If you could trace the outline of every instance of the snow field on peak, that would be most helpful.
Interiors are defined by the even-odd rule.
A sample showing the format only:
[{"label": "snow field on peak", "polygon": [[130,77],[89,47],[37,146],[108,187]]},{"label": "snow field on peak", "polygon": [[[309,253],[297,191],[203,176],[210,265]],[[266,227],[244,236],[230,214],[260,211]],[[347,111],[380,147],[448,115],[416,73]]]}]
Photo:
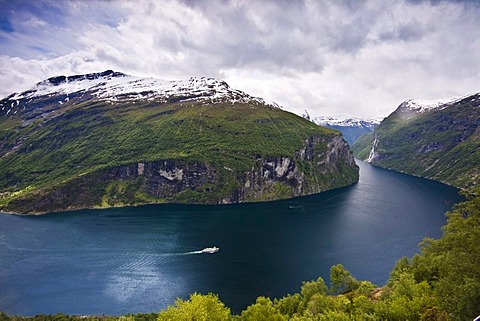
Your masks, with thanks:
[{"label": "snow field on peak", "polygon": [[459,96],[428,100],[412,99],[408,100],[401,104],[401,106],[408,111],[414,111],[412,112],[422,113],[427,112],[433,110],[440,110],[444,109],[453,104],[465,98],[472,96],[473,95],[467,95],[465,96]]},{"label": "snow field on peak", "polygon": [[156,98],[160,98],[167,99],[172,97],[177,98],[181,101],[204,100],[213,102],[216,101],[226,101],[246,103],[254,103],[267,104],[277,108],[279,106],[274,103],[267,103],[261,98],[253,97],[241,91],[230,88],[226,82],[211,78],[202,77],[200,78],[194,77],[184,80],[167,81],[162,79],[137,77],[118,73],[114,74],[101,74],[83,75],[68,77],[61,76],[48,79],[39,83],[32,89],[21,93],[17,93],[11,96],[10,100],[30,99],[45,96],[51,96],[60,94],[67,95],[77,93],[88,93],[99,99],[111,102],[114,101],[124,101],[140,99],[152,100]]},{"label": "snow field on peak", "polygon": [[348,127],[361,127],[377,125],[380,123],[383,118],[362,119],[362,118],[343,116],[319,116],[313,118],[313,122],[319,125],[337,126]]}]

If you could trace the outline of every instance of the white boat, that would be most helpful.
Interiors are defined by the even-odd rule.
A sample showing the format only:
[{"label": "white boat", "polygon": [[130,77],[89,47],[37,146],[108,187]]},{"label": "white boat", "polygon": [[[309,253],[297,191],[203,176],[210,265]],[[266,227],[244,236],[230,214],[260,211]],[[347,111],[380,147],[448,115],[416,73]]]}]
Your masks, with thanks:
[{"label": "white boat", "polygon": [[200,252],[205,253],[211,253],[209,254],[215,253],[219,251],[219,248],[214,246],[215,247],[209,247],[205,248]]}]

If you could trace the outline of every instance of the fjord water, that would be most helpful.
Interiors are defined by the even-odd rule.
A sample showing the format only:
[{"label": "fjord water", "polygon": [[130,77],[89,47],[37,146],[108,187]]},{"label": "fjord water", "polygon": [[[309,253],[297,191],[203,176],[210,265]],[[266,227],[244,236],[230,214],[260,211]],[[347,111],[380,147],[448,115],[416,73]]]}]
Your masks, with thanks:
[{"label": "fjord water", "polygon": [[[321,276],[328,281],[329,267],[340,262],[359,279],[367,279],[381,285],[387,280],[389,272],[398,258],[415,254],[418,250],[417,244],[425,237],[439,237],[445,220],[444,213],[461,199],[455,188],[424,179],[377,168],[357,161],[361,168],[359,184],[312,196],[276,202],[219,206],[160,205],[51,214],[37,217],[0,215],[0,310],[10,314],[29,315],[52,313],[111,315],[142,312],[155,312],[173,303],[176,297],[187,298],[190,293],[217,293],[222,301],[237,312],[254,302],[257,296],[279,297],[298,291],[302,282]],[[198,250],[217,245],[221,250],[214,254],[200,254]]]}]

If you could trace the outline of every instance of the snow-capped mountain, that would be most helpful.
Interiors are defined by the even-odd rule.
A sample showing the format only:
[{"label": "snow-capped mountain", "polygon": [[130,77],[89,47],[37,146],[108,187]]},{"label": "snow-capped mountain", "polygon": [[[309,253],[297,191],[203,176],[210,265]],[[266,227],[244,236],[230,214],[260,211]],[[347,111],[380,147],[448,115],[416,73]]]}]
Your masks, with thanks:
[{"label": "snow-capped mountain", "polygon": [[341,131],[345,139],[351,144],[362,135],[370,132],[381,122],[382,118],[369,119],[365,119],[353,117],[341,116],[323,116],[311,117],[306,110],[304,115],[302,114],[303,117],[311,121],[320,126],[329,128]]},{"label": "snow-capped mountain", "polygon": [[467,99],[474,99],[470,97],[475,97],[479,94],[470,94],[470,95],[428,100],[410,99],[402,102],[392,114],[400,119],[404,120],[408,120],[415,119],[422,114],[429,113],[442,110],[448,108],[457,104]]},{"label": "snow-capped mountain", "polygon": [[146,78],[130,76],[119,72],[109,70],[104,72],[81,75],[53,77],[38,83],[30,90],[20,93],[15,93],[0,101],[0,115],[14,115],[25,110],[26,106],[35,107],[39,105],[52,104],[62,105],[73,100],[77,103],[93,98],[103,101],[112,102],[125,102],[139,100],[147,100],[163,102],[174,102],[203,101],[210,104],[224,102],[259,104],[265,104],[280,107],[274,103],[267,103],[261,98],[251,96],[241,91],[230,88],[226,82],[212,78],[200,77],[202,78],[192,77],[186,80],[169,81],[153,78]]},{"label": "snow-capped mountain", "polygon": [[364,119],[360,118],[353,117],[331,116],[319,116],[312,119],[312,121],[318,125],[325,126],[353,127],[359,128],[372,129],[380,123],[383,118]]},{"label": "snow-capped mountain", "polygon": [[439,99],[429,100],[417,100],[411,99],[407,100],[401,104],[400,104],[399,108],[404,109],[404,111],[419,113],[422,113],[434,110],[440,110],[446,108],[451,105],[461,100],[467,96],[462,96],[460,97],[452,97]]},{"label": "snow-capped mountain", "polygon": [[[173,81],[134,77],[111,71],[92,74],[54,77],[41,82],[28,91],[11,95],[0,102],[0,211],[19,213],[42,213],[65,210],[158,203],[216,204],[273,200],[312,194],[358,182],[358,170],[348,146],[339,134],[324,130],[300,117],[241,91],[230,88],[225,82],[210,78],[191,78],[187,80]],[[316,150],[326,151],[317,156]]]},{"label": "snow-capped mountain", "polygon": [[397,109],[382,121],[372,134],[359,139],[352,147],[355,156],[378,166],[440,181],[462,188],[472,188],[479,185],[480,181],[479,168],[480,152],[478,135],[480,127],[480,93],[460,97],[434,100],[408,100],[399,105]]}]

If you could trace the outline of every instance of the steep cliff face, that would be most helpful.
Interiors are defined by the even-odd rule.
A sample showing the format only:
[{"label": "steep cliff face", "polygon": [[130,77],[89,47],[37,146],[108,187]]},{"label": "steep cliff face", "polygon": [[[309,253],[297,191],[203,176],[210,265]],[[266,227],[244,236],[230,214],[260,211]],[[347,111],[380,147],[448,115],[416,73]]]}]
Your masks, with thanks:
[{"label": "steep cliff face", "polygon": [[300,117],[282,110],[277,106],[229,87],[225,82],[210,78],[193,78],[183,81],[170,81],[133,77],[119,73],[108,71],[103,73],[52,78],[23,93],[13,94],[0,101],[0,211],[23,213],[40,213],[73,209],[160,203],[217,204],[273,200],[310,194],[354,183],[358,180],[358,169],[354,163],[347,144],[336,131],[320,127]]},{"label": "steep cliff face", "polygon": [[241,188],[238,192],[238,201],[247,201],[268,200],[314,194],[330,189],[350,185],[358,181],[358,168],[354,161],[352,154],[347,144],[340,135],[327,138],[312,136],[306,139],[303,148],[296,152],[294,157],[269,157],[257,160],[257,166],[240,176]]},{"label": "steep cliff face", "polygon": [[66,209],[74,209],[133,205],[153,203],[225,204],[245,202],[268,201],[313,194],[334,188],[350,185],[358,181],[358,169],[348,145],[339,134],[329,137],[321,137],[311,136],[306,139],[303,147],[290,157],[264,157],[257,155],[250,170],[240,172],[227,167],[211,164],[170,160],[146,162],[142,162],[110,168],[83,176],[71,182],[66,183],[52,191],[34,193],[28,197],[15,199],[8,206],[23,213],[41,213]]}]

